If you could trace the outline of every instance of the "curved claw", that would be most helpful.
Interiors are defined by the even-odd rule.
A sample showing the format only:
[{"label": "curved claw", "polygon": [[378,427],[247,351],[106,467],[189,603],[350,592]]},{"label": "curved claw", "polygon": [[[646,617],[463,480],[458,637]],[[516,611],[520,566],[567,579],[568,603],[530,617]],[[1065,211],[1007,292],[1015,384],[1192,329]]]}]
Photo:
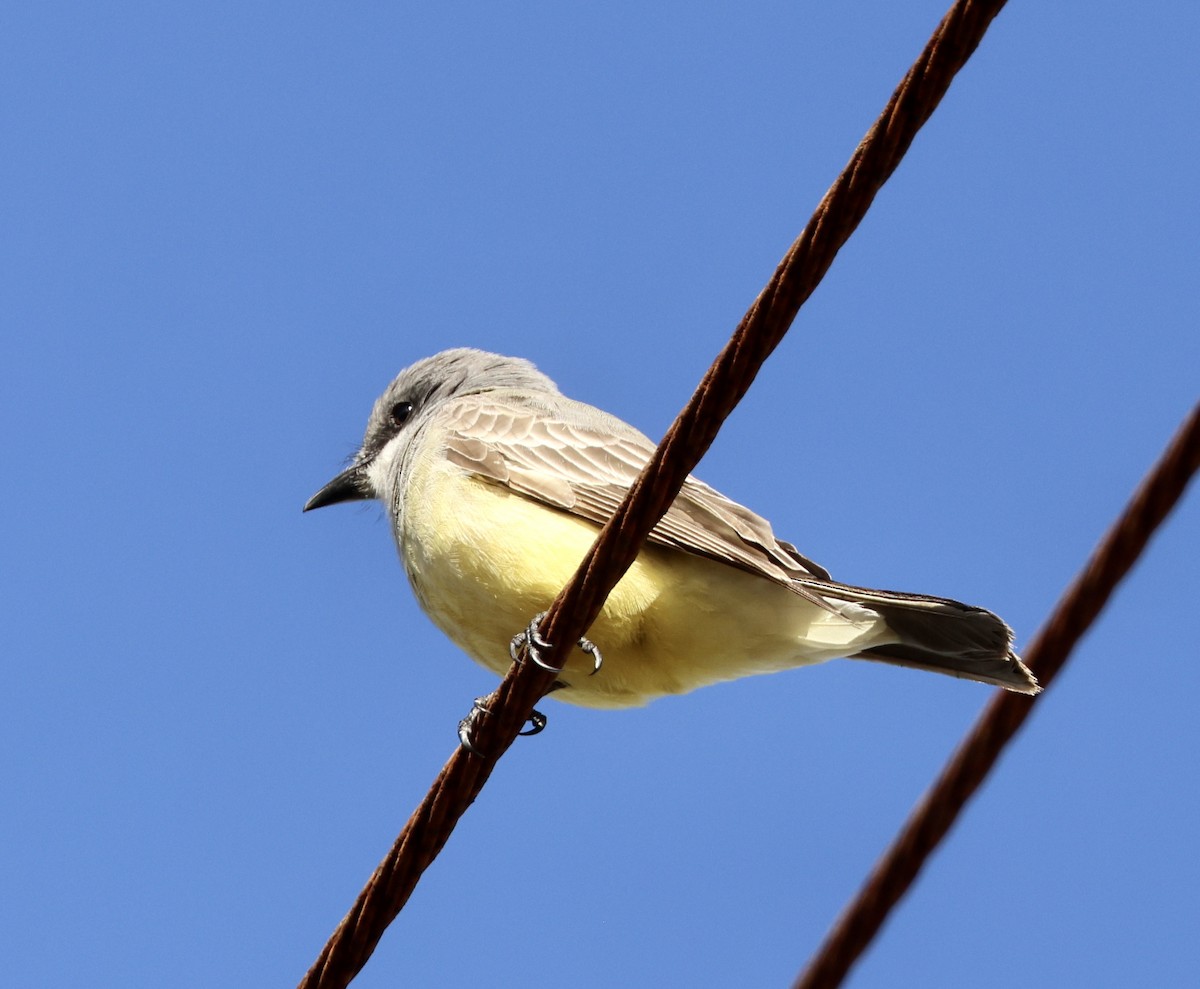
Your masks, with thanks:
[{"label": "curved claw", "polygon": [[593,657],[594,665],[593,670],[589,673],[589,677],[595,675],[601,668],[603,662],[603,658],[599,649],[593,642],[585,637],[581,637],[578,641],[578,647],[583,651]]},{"label": "curved claw", "polygon": [[561,672],[561,668],[548,664],[542,660],[539,653],[539,649],[549,648],[550,644],[544,641],[535,641],[530,642],[527,653],[530,659],[539,667],[547,671],[556,673]]},{"label": "curved claw", "polygon": [[534,709],[531,713],[529,720],[531,728],[518,732],[518,736],[530,736],[538,734],[545,729],[547,722],[547,717],[540,711]]},{"label": "curved claw", "polygon": [[485,698],[475,698],[470,713],[459,722],[458,729],[458,735],[461,747],[470,753],[481,756],[484,754],[472,743],[471,735],[476,723],[479,713],[490,713],[483,703]]},{"label": "curved claw", "polygon": [[520,662],[520,650],[524,645],[527,649],[528,658],[541,668],[551,672],[560,672],[560,668],[552,666],[544,662],[540,656],[540,650],[550,649],[552,645],[541,636],[538,626],[547,613],[544,611],[534,616],[527,629],[514,636],[510,642],[509,650],[511,659],[515,662]]}]

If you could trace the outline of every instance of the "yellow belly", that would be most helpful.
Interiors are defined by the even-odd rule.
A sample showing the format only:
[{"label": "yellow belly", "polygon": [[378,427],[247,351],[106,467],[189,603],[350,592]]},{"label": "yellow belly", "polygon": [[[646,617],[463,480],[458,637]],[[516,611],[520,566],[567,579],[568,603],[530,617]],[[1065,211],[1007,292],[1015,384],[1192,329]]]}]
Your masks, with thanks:
[{"label": "yellow belly", "polygon": [[[578,651],[573,652],[560,678],[567,686],[552,696],[586,706],[617,707],[641,704],[665,694],[681,693],[709,683],[811,663],[858,651],[882,640],[882,622],[851,622],[815,605],[785,587],[726,565],[676,550],[647,546],[613,591],[588,635],[603,653],[603,668],[590,677],[591,659]],[[415,471],[407,488],[401,556],[418,600],[434,622],[478,663],[502,675],[509,667],[508,643],[538,612],[545,611],[579,564],[596,537],[598,526],[535,502],[441,462]]]}]

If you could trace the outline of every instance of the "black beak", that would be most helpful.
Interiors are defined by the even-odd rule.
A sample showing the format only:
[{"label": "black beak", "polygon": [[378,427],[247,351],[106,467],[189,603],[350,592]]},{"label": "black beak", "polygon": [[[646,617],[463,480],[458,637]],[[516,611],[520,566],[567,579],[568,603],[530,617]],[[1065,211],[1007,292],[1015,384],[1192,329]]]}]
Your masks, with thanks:
[{"label": "black beak", "polygon": [[364,464],[356,464],[339,474],[314,494],[304,506],[303,512],[342,502],[358,500],[370,500],[373,496],[368,487]]}]

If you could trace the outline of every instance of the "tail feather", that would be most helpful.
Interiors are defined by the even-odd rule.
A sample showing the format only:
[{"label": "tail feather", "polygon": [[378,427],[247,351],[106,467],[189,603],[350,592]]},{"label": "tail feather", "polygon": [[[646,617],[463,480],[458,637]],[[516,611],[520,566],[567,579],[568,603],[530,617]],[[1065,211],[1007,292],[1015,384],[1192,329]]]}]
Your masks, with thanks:
[{"label": "tail feather", "polygon": [[979,659],[948,657],[915,649],[903,644],[868,649],[850,658],[864,659],[935,672],[994,685],[1013,691],[1031,695],[1039,693],[1041,689],[1036,679],[1017,654],[1010,652],[1003,658]]},{"label": "tail feather", "polygon": [[[1037,694],[1041,689],[1032,673],[1012,649],[1013,633],[1006,623],[989,611],[948,599],[830,584],[818,590],[822,597],[866,606],[879,614],[896,638],[894,643],[883,643],[858,653],[851,657],[922,669],[995,685],[1026,694]],[[817,590],[816,581],[810,589]]]}]

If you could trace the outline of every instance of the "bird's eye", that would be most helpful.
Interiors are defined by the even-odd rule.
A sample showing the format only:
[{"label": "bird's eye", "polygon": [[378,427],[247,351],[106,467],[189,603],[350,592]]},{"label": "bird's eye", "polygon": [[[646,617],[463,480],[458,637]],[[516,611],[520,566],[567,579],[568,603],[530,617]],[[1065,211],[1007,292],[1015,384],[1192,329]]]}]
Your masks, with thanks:
[{"label": "bird's eye", "polygon": [[413,407],[410,402],[397,402],[389,409],[389,415],[390,421],[396,426],[402,426],[412,412]]}]

